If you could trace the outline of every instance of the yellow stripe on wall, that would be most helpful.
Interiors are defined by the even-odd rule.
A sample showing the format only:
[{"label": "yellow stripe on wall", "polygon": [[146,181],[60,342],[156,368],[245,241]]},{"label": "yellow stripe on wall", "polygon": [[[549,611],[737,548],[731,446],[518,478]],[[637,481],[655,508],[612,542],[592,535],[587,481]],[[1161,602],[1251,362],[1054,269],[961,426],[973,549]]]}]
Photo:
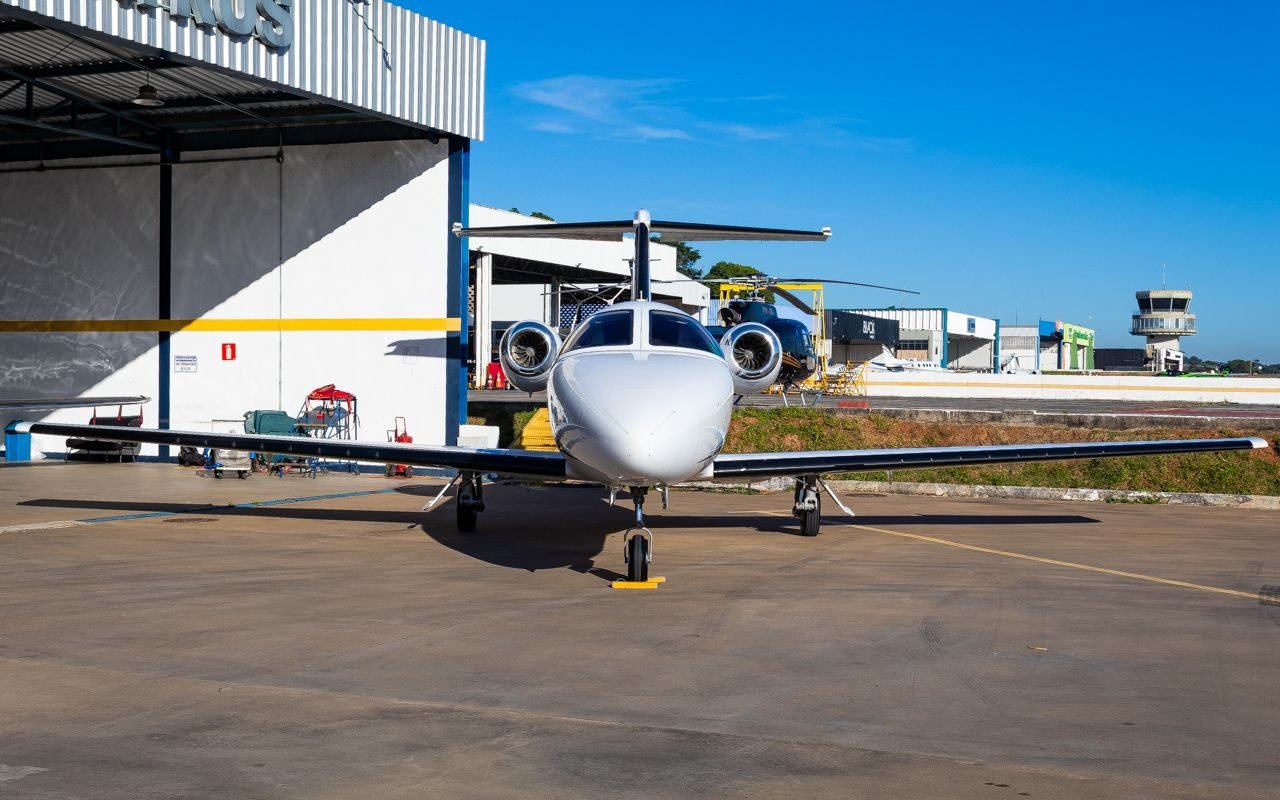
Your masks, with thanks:
[{"label": "yellow stripe on wall", "polygon": [[0,332],[170,332],[189,331],[210,332],[283,331],[433,331],[455,332],[460,330],[460,318],[305,318],[283,319],[205,319],[176,320],[0,320]]}]

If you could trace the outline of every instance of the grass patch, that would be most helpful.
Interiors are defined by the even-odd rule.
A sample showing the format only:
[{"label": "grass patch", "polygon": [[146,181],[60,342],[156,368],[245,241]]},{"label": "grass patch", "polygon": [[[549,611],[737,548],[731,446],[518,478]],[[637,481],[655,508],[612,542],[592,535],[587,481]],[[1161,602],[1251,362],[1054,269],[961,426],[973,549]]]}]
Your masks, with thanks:
[{"label": "grass patch", "polygon": [[[735,413],[724,452],[751,452],[1013,444],[1255,436],[1266,438],[1272,433],[1230,428],[1212,431],[1159,428],[1119,431],[1040,425],[1032,426],[921,422],[891,418],[880,415],[833,415],[819,409],[789,408],[752,408]],[[1280,495],[1280,458],[1273,448],[1256,451],[1095,459],[970,467],[956,467],[853,474],[845,477],[856,479],[967,484],[1242,494]]]}]

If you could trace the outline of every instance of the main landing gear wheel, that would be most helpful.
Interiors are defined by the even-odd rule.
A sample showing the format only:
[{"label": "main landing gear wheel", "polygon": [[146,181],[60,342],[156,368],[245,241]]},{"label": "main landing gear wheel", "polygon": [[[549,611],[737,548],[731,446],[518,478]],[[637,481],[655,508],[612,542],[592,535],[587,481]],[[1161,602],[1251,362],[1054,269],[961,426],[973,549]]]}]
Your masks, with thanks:
[{"label": "main landing gear wheel", "polygon": [[482,482],[480,474],[472,472],[465,472],[460,475],[456,499],[457,527],[460,532],[468,533],[476,530],[478,513],[484,510],[481,486]]},{"label": "main landing gear wheel", "polygon": [[813,509],[801,512],[800,518],[802,535],[808,537],[815,537],[820,533],[821,515],[821,496],[817,497],[817,507]]},{"label": "main landing gear wheel", "polygon": [[474,532],[477,526],[478,512],[473,508],[468,508],[459,504],[456,509],[457,513],[457,527],[460,532]]},{"label": "main landing gear wheel", "polygon": [[821,492],[817,476],[806,476],[798,479],[795,492],[795,503],[793,507],[793,514],[800,520],[802,536],[813,537],[819,535],[821,522]]}]

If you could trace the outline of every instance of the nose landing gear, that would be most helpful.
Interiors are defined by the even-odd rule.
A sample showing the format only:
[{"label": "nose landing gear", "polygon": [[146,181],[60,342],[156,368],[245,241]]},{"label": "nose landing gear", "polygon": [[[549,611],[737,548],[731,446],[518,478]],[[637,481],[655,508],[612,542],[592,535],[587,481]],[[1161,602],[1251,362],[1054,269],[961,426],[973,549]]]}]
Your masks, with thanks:
[{"label": "nose landing gear", "polygon": [[627,568],[627,579],[612,581],[612,587],[616,589],[655,589],[666,579],[661,577],[649,578],[649,565],[652,558],[653,544],[653,533],[644,525],[643,506],[648,487],[631,487],[630,492],[635,505],[635,521],[623,534],[624,558]]}]

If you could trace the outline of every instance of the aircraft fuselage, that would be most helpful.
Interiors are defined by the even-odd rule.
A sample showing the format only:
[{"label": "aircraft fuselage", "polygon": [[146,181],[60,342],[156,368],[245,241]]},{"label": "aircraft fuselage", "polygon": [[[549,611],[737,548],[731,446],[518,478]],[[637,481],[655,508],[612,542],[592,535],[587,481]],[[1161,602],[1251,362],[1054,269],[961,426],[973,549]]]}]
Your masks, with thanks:
[{"label": "aircraft fuselage", "polygon": [[[565,348],[550,371],[547,393],[552,432],[559,449],[567,456],[572,476],[616,486],[646,486],[669,485],[705,474],[725,443],[733,405],[734,387],[730,370],[717,345],[696,320],[671,306],[647,301],[634,301],[614,306],[596,316],[618,315],[612,337],[583,342],[595,333],[580,329],[568,338]],[[658,336],[652,324],[677,321],[652,315],[678,315],[701,329],[705,342],[695,338],[675,340]],[[629,317],[629,337],[620,323]],[[693,337],[692,329],[681,333]]]}]

